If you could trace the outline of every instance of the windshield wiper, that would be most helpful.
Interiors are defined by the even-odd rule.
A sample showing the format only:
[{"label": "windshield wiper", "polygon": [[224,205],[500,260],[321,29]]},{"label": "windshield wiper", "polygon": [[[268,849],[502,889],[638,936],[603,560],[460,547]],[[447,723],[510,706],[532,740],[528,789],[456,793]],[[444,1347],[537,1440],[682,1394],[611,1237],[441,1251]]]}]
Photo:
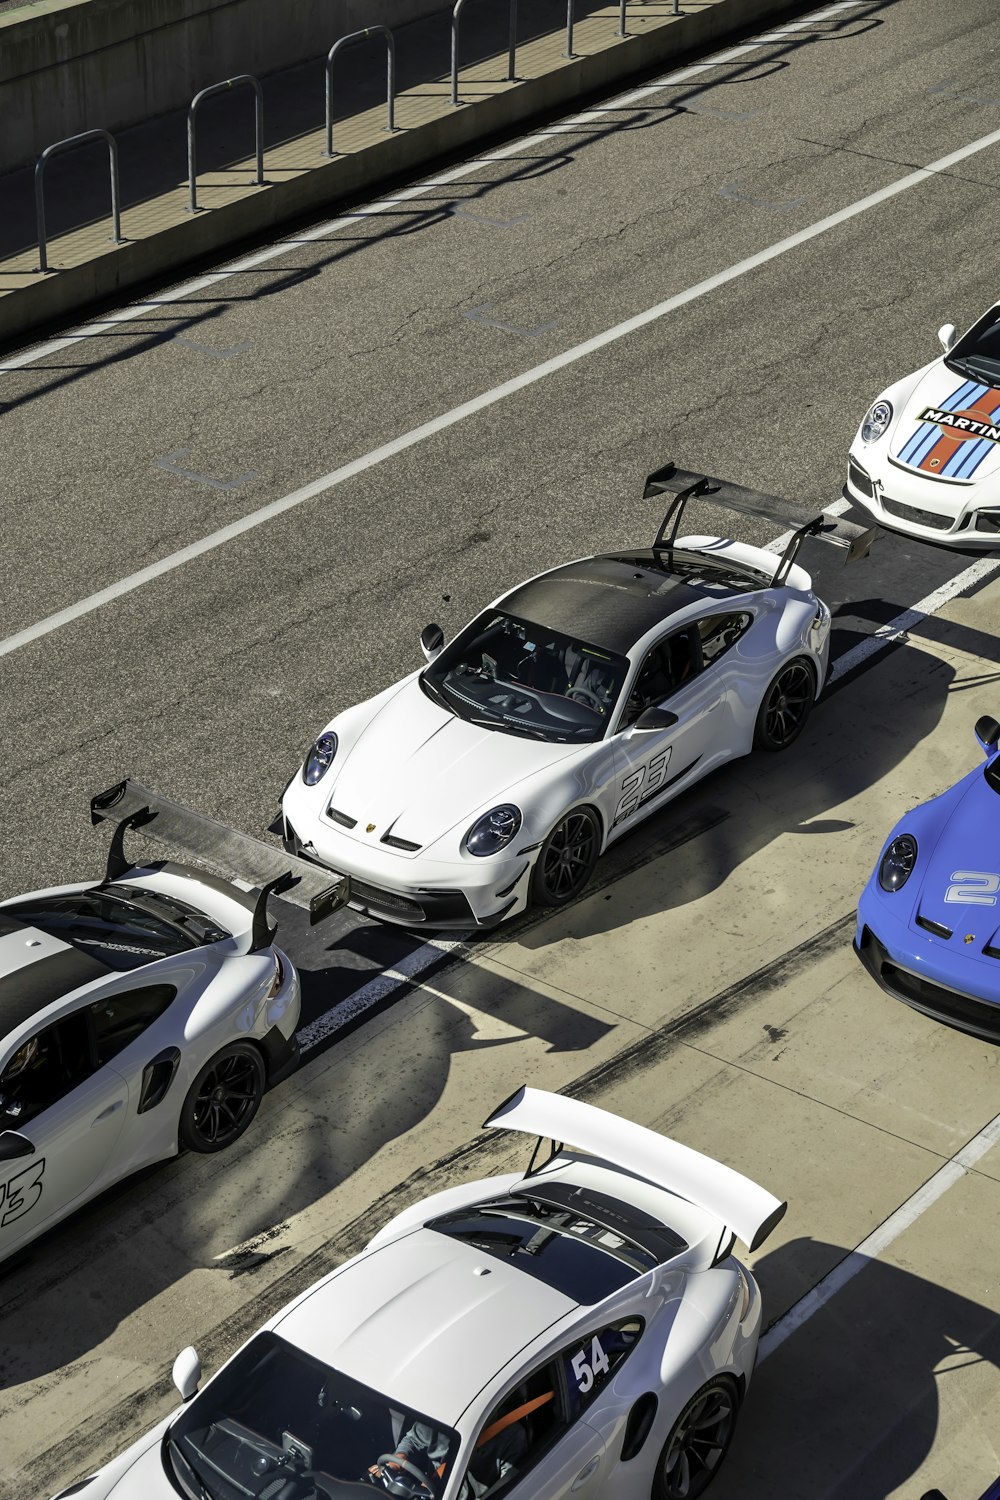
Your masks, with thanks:
[{"label": "windshield wiper", "polygon": [[191,1477],[198,1492],[199,1500],[217,1500],[208,1488],[198,1473],[182,1451],[174,1438],[167,1438],[167,1450],[170,1454],[175,1474],[181,1479],[181,1469],[185,1477]]},{"label": "windshield wiper", "polygon": [[419,680],[424,691],[440,706],[449,711],[453,711],[450,704],[444,694],[444,690],[425,675],[421,675]]}]

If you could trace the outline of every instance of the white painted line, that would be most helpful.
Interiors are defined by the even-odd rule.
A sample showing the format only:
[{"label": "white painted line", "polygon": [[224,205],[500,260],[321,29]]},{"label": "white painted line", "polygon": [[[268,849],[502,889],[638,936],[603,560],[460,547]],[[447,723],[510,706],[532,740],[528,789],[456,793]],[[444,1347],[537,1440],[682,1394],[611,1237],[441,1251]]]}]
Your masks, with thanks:
[{"label": "white painted line", "polygon": [[829,680],[833,681],[847,673],[871,656],[896,641],[907,631],[918,625],[968,588],[996,573],[1000,567],[1000,559],[981,558],[910,608],[902,612],[887,624],[882,626],[872,635],[865,638],[836,659]]},{"label": "white painted line", "polygon": [[716,274],[549,359],[397,437],[329,473],[140,570],[0,641],[0,656],[7,655],[230,542],[237,537],[363,473],[542,380],[664,318],[671,313],[719,289],[834,228],[849,221],[1000,142],[998,129],[795,233]]},{"label": "white painted line", "polygon": [[[126,322],[138,319],[151,309],[183,301],[231,277],[264,266],[299,245],[319,241],[363,219],[389,211],[439,188],[459,181],[476,171],[485,162],[503,162],[537,145],[541,145],[560,128],[555,127],[494,150],[493,154],[468,161],[445,173],[426,180],[393,196],[275,243],[224,267],[121,309],[107,318],[83,325],[65,335],[0,362],[0,373],[13,372],[71,347],[88,338],[99,338]],[[603,116],[638,103],[666,87],[682,83],[708,70],[740,59],[762,44],[753,42],[712,56],[704,62],[675,72],[562,122],[563,127],[591,123]],[[824,9],[806,19],[810,25],[862,4],[865,0],[845,0]]]},{"label": "white painted line", "polygon": [[929,1179],[836,1267],[779,1319],[760,1341],[757,1361],[763,1361],[800,1328],[873,1259],[884,1251],[952,1186],[964,1176],[994,1146],[1000,1143],[1000,1115],[998,1115]]},{"label": "white painted line", "polygon": [[297,1037],[301,1050],[306,1053],[333,1033],[391,995],[400,986],[413,982],[417,975],[445,956],[464,946],[468,935],[462,934],[453,939],[433,938],[407,955],[393,968],[384,970],[338,1004],[299,1031]]}]

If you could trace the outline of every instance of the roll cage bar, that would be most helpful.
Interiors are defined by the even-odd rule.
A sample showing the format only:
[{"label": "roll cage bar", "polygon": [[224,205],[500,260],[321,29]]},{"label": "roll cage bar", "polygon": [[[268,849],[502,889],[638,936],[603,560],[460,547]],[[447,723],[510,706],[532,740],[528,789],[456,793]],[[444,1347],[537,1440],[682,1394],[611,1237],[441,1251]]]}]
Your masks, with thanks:
[{"label": "roll cage bar", "polygon": [[731,482],[683,470],[670,462],[646,477],[643,499],[668,493],[674,496],[659,527],[652,549],[660,560],[671,557],[685,509],[690,499],[710,498],[716,503],[739,513],[793,527],[791,535],[777,563],[770,585],[777,587],[785,584],[803,542],[812,535],[846,551],[845,565],[866,557],[878,534],[878,527],[865,528],[822,512],[803,524],[800,512],[779,497],[749,489]]},{"label": "roll cage bar", "polygon": [[115,820],[103,884],[115,882],[136,867],[125,855],[124,840],[130,830],[146,829],[151,838],[176,848],[199,863],[217,867],[230,881],[250,881],[257,889],[251,936],[251,952],[269,946],[278,929],[269,922],[267,906],[270,895],[284,895],[307,912],[312,926],[349,902],[351,880],[346,876],[331,884],[329,872],[147,789],[130,777],[91,798],[89,815],[94,826],[106,820]]}]

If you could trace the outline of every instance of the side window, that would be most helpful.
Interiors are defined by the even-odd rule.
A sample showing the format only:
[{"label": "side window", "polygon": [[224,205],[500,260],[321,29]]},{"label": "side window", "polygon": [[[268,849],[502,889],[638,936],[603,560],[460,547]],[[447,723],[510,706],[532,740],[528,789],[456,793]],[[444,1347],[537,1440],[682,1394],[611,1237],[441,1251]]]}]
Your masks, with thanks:
[{"label": "side window", "polygon": [[176,988],[168,985],[154,985],[126,992],[105,996],[87,1007],[95,1037],[98,1067],[108,1062],[135,1039],[164,1012],[176,996]]},{"label": "side window", "polygon": [[703,661],[706,666],[718,659],[744,634],[752,622],[753,616],[747,612],[710,616],[699,621],[698,625]]},{"label": "side window", "polygon": [[571,1420],[575,1420],[591,1403],[637,1343],[644,1326],[642,1319],[632,1318],[608,1326],[587,1336],[564,1352],[560,1357],[568,1390]]},{"label": "side window", "polygon": [[697,629],[691,628],[675,633],[655,646],[647,653],[631,689],[619,728],[625,728],[635,721],[646,708],[662,704],[674,692],[697,675],[701,668],[701,653]]},{"label": "side window", "polygon": [[86,1015],[78,1012],[44,1029],[19,1047],[0,1072],[0,1129],[18,1129],[64,1097],[94,1071]]},{"label": "side window", "polygon": [[557,1363],[549,1362],[510,1392],[497,1405],[482,1426],[459,1495],[472,1497],[499,1496],[505,1493],[529,1471],[567,1426]]}]

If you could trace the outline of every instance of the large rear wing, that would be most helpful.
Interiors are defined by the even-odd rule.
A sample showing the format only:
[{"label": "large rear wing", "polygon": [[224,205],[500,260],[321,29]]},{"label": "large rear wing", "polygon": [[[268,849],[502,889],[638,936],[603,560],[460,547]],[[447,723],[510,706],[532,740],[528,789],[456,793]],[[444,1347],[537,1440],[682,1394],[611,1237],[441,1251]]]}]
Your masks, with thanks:
[{"label": "large rear wing", "polygon": [[558,1145],[571,1145],[677,1195],[717,1218],[753,1251],[763,1243],[786,1212],[787,1204],[733,1169],[660,1134],[581,1101],[524,1086],[491,1113],[483,1128],[518,1130]]},{"label": "large rear wing", "polygon": [[105,881],[116,881],[135,866],[124,855],[124,837],[130,829],[143,829],[148,836],[171,847],[200,863],[217,869],[230,880],[260,888],[253,919],[252,950],[267,946],[276,934],[267,919],[267,902],[269,895],[281,895],[307,911],[313,925],[346,904],[351,896],[349,876],[332,883],[330,873],[150,790],[129,778],[92,797],[90,807],[92,825],[110,819],[116,821],[109,848]]},{"label": "large rear wing", "polygon": [[654,552],[669,554],[675,545],[685,507],[691,499],[702,497],[740,513],[792,527],[792,533],[778,561],[771,586],[779,586],[785,582],[803,541],[810,535],[846,550],[845,564],[865,558],[878,534],[878,527],[865,528],[822,512],[803,524],[801,512],[779,497],[752,490],[731,482],[679,469],[671,462],[646,477],[643,498],[672,493],[674,498],[665,515],[653,544]]}]

